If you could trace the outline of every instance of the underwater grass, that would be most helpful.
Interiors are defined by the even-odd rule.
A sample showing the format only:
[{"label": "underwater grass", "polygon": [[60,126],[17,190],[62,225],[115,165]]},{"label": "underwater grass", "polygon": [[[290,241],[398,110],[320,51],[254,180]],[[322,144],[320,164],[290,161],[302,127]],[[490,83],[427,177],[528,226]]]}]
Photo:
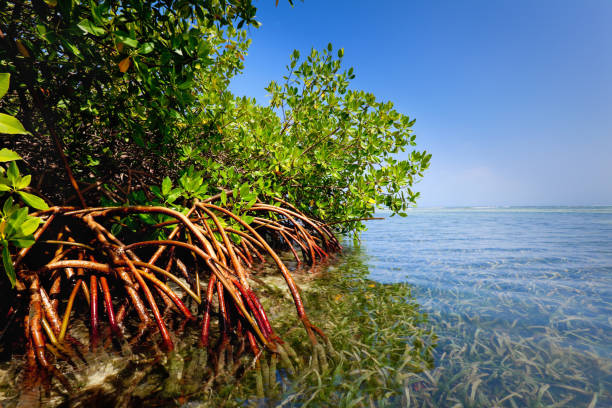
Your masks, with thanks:
[{"label": "underwater grass", "polygon": [[414,209],[407,218],[370,223],[362,238],[366,245],[365,255],[373,277],[387,281],[403,280],[414,284],[413,293],[429,317],[429,321],[438,337],[434,369],[412,375],[413,386],[410,390],[410,407],[539,407],[600,408],[612,407],[612,221],[610,209],[576,208],[492,209]]},{"label": "underwater grass", "polygon": [[[249,403],[255,405],[292,407],[303,406],[329,406],[348,407],[371,406],[405,406],[409,394],[406,390],[411,381],[411,375],[432,368],[436,337],[427,324],[427,318],[411,295],[411,287],[407,284],[381,284],[365,278],[367,269],[357,258],[346,255],[340,264],[330,267],[312,280],[311,284],[302,286],[302,291],[313,320],[320,324],[328,337],[328,345],[322,345],[318,353],[312,353],[296,376],[287,376],[283,369],[278,371],[276,381],[270,381],[271,386],[263,399],[247,399]],[[299,347],[303,344],[296,335],[288,341],[296,349],[297,355],[308,355],[309,350]],[[265,285],[271,291],[275,290],[275,286],[269,282]],[[287,330],[294,323],[286,320]]]},{"label": "underwater grass", "polygon": [[[288,293],[279,279],[271,274],[252,282],[265,300],[265,306],[276,322],[274,329],[283,336],[288,347],[279,355],[261,354],[259,363],[245,359],[242,365],[253,369],[237,372],[238,378],[225,372],[215,373],[216,360],[214,356],[197,347],[197,330],[192,334],[188,327],[183,331],[175,352],[151,357],[143,355],[107,356],[105,365],[90,368],[89,377],[83,378],[84,392],[70,399],[71,406],[91,406],[92,401],[119,401],[126,405],[205,407],[228,406],[268,407],[328,406],[351,407],[566,407],[603,408],[612,406],[612,359],[604,353],[611,326],[612,305],[603,298],[590,300],[582,315],[571,307],[583,294],[576,290],[575,297],[565,296],[560,304],[551,301],[546,291],[537,300],[510,296],[507,292],[491,290],[491,284],[475,270],[471,277],[447,290],[420,288],[416,290],[407,284],[382,284],[366,279],[369,263],[358,250],[351,250],[330,265],[324,265],[312,273],[302,271],[295,274],[312,321],[324,330],[329,340],[313,350],[303,339],[303,329],[297,321]],[[92,381],[91,372],[104,372],[104,366],[109,374],[107,379]],[[16,381],[0,367],[0,384]]]},{"label": "underwater grass", "polygon": [[[280,334],[285,342],[277,354],[265,352],[256,359],[245,357],[230,365],[232,347],[228,347],[220,354],[198,347],[199,326],[174,327],[176,348],[172,353],[155,352],[155,344],[147,341],[148,333],[142,333],[140,339],[144,344],[140,348],[115,346],[115,351],[105,352],[103,346],[94,354],[85,356],[88,363],[74,367],[66,365],[61,368],[71,380],[79,384],[79,391],[71,395],[32,395],[31,400],[47,406],[87,407],[96,405],[113,406],[143,406],[233,407],[244,406],[270,407],[327,406],[351,407],[372,406],[404,406],[408,401],[413,374],[432,368],[435,336],[426,323],[427,319],[412,296],[410,286],[406,284],[385,285],[366,279],[368,271],[361,258],[352,256],[349,250],[345,256],[311,271],[298,270],[294,273],[311,320],[323,330],[328,339],[314,347],[304,339],[304,328],[296,317],[290,293],[277,275],[263,271],[250,282],[261,296],[265,307],[273,318],[275,332]],[[8,371],[0,371],[5,393],[0,395],[0,402],[5,408],[17,404],[16,386],[21,379],[13,374],[20,372],[14,363]],[[75,327],[75,333],[87,334],[87,327]],[[220,337],[210,342],[219,348]]]},{"label": "underwater grass", "polygon": [[[451,294],[435,289],[422,290],[419,295],[425,310],[430,310],[430,321],[439,337],[434,370],[410,374],[412,383],[422,385],[409,396],[411,406],[422,407],[580,407],[591,408],[612,406],[612,358],[601,351],[611,332],[601,320],[567,313],[561,305],[551,303],[548,296],[527,300],[510,297],[503,292],[487,292],[488,297],[494,296],[484,308],[480,297],[468,295],[473,290],[485,291],[489,288],[488,281],[474,277],[471,288],[455,288]],[[548,318],[538,322],[531,318],[539,313]],[[576,301],[570,297],[565,299],[565,304]],[[576,291],[576,297],[584,295]]]}]

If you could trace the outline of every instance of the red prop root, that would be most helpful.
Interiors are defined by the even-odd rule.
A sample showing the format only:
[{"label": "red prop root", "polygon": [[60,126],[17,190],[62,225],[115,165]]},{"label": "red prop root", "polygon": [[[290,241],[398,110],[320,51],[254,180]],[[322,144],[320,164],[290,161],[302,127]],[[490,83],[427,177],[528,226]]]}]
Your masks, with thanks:
[{"label": "red prop root", "polygon": [[[172,350],[174,345],[170,330],[158,305],[160,300],[175,317],[190,321],[195,320],[194,314],[199,310],[202,316],[200,342],[203,347],[210,347],[212,317],[218,315],[219,321],[217,336],[227,354],[238,357],[247,341],[252,354],[259,357],[262,347],[274,351],[281,340],[274,332],[267,313],[247,280],[254,264],[271,259],[282,275],[292,296],[299,317],[313,346],[317,344],[316,336],[324,338],[324,334],[309,321],[298,289],[289,270],[267,240],[292,253],[298,265],[304,262],[311,264],[327,259],[330,253],[341,249],[339,242],[324,224],[309,218],[287,203],[277,206],[257,203],[245,212],[255,215],[252,224],[247,224],[242,216],[210,202],[196,202],[186,214],[168,208],[137,206],[76,209],[72,207],[55,207],[37,214],[44,222],[35,235],[36,244],[20,251],[14,263],[21,288],[28,284],[30,289],[29,315],[25,319],[29,361],[55,377],[68,389],[69,384],[48,358],[48,349],[60,356],[69,348],[64,342],[70,337],[70,319],[80,315],[71,311],[84,305],[77,293],[82,293],[89,310],[90,348],[95,348],[104,326],[110,327],[110,333],[117,338],[129,334],[123,326],[125,319],[136,315],[145,328],[154,321],[165,349]],[[152,233],[163,227],[175,225],[165,239],[137,241],[124,245],[131,235],[117,236],[107,227],[121,217],[128,217],[132,222],[141,215],[153,216],[166,220],[156,225],[142,225]],[[241,345],[236,350],[229,344],[230,338],[237,338]]]}]

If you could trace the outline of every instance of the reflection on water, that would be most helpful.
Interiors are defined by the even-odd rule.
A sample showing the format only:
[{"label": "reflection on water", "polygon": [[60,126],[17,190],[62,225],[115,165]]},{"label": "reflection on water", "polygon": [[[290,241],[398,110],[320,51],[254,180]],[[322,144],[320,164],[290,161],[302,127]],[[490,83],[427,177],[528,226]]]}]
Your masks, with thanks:
[{"label": "reflection on water", "polygon": [[395,217],[368,223],[369,230],[360,237],[370,265],[370,277],[381,282],[408,282],[416,286],[414,293],[427,312],[438,336],[437,368],[414,380],[424,382],[425,387],[418,387],[412,399],[417,405],[466,406],[531,406],[612,407],[612,236],[612,208],[463,208],[463,209],[413,209],[406,218]]}]

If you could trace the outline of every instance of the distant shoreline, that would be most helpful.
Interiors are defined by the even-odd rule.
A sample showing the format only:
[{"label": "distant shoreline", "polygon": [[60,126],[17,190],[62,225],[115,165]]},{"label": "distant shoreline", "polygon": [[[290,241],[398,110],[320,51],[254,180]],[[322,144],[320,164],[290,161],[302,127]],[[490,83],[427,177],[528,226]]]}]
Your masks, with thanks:
[{"label": "distant shoreline", "polygon": [[[406,210],[407,213],[414,212],[439,211],[497,211],[501,212],[505,211],[510,212],[607,212],[612,212],[612,205],[592,206],[442,206],[420,207],[413,207]],[[387,209],[380,209],[375,211],[375,216],[391,216],[393,212]]]}]

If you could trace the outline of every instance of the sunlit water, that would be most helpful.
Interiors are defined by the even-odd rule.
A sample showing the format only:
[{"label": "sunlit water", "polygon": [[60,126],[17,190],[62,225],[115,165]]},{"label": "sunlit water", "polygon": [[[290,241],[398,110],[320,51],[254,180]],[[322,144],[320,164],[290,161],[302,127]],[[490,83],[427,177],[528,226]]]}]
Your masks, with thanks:
[{"label": "sunlit water", "polygon": [[450,406],[559,406],[612,407],[612,208],[460,208],[456,209],[415,209],[405,218],[385,216],[385,220],[368,222],[368,230],[361,237],[371,278],[386,283],[405,281],[415,285],[415,295],[428,313],[438,335],[437,368],[423,376],[428,387],[413,396],[419,404]]},{"label": "sunlit water", "polygon": [[[415,209],[405,218],[384,216],[384,220],[367,222],[369,229],[361,235],[361,249],[345,252],[332,267],[370,274],[370,278],[385,283],[408,282],[415,286],[413,292],[438,337],[435,368],[426,372],[409,374],[403,385],[401,404],[420,407],[612,407],[612,208],[464,208],[460,209]],[[106,375],[113,380],[104,384],[107,394],[133,401],[155,400],[157,393],[172,383],[166,369],[138,358],[118,364],[119,353],[112,353],[101,364],[93,365],[80,374],[90,385]],[[198,358],[189,358],[196,376],[186,383],[194,389],[200,389],[207,380],[208,372],[200,368],[200,348],[192,347]],[[355,395],[355,406],[364,406],[366,395]],[[8,370],[3,375],[0,365],[0,385],[9,383]],[[104,401],[101,397],[84,392],[87,401]],[[184,347],[190,347],[189,337],[183,335]]]}]

